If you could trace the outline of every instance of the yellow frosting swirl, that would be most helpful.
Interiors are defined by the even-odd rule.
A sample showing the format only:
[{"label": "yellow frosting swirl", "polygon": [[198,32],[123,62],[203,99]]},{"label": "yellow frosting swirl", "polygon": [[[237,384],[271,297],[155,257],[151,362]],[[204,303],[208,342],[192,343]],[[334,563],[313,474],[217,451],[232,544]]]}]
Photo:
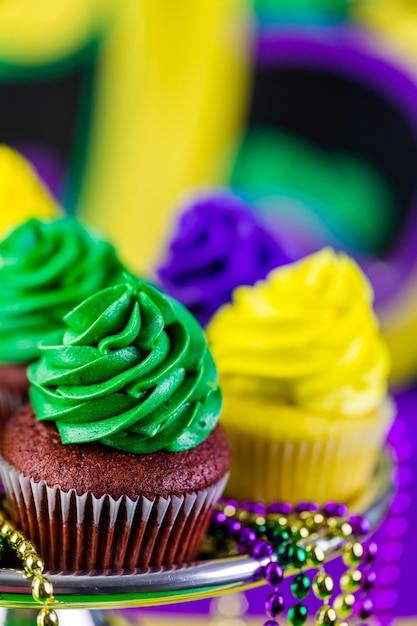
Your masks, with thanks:
[{"label": "yellow frosting swirl", "polygon": [[4,237],[4,232],[11,227],[21,223],[31,217],[56,217],[60,212],[60,208],[43,185],[29,162],[16,151],[4,144],[0,144],[0,235]]},{"label": "yellow frosting swirl", "polygon": [[222,307],[214,317],[207,329],[208,339],[217,365],[225,395],[227,388],[274,398],[280,402],[316,412],[335,413],[354,417],[375,410],[386,396],[389,362],[387,350],[379,335],[377,320],[372,309],[372,289],[356,263],[347,256],[327,248],[298,262],[272,271],[265,281],[260,281],[253,287],[240,287],[235,290],[232,303]]}]

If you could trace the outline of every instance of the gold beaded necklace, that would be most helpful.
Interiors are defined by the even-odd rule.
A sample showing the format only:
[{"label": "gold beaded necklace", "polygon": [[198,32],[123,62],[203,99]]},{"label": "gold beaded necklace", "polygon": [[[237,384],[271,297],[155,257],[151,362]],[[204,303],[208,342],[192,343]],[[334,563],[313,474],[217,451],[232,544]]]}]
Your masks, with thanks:
[{"label": "gold beaded necklace", "polygon": [[59,623],[57,613],[50,605],[55,605],[59,603],[54,597],[53,586],[49,579],[43,575],[44,567],[44,562],[33,543],[27,540],[23,534],[15,528],[14,524],[7,517],[5,498],[0,503],[0,535],[2,543],[5,539],[8,544],[18,557],[22,564],[22,575],[26,578],[30,578],[32,595],[33,599],[42,606],[37,616],[37,626],[58,626]]}]

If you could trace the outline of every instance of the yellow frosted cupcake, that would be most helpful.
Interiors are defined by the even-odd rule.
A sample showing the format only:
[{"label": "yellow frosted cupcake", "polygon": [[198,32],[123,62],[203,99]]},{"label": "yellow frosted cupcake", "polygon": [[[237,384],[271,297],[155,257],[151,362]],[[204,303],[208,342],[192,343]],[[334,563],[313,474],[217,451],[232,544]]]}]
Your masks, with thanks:
[{"label": "yellow frosted cupcake", "polygon": [[251,287],[240,287],[235,290],[232,303],[221,308],[206,330],[217,365],[224,396],[223,423],[232,445],[233,461],[228,493],[238,499],[283,500],[294,502],[305,499],[321,502],[334,499],[347,502],[364,489],[371,478],[394,408],[387,396],[388,354],[379,334],[378,323],[372,308],[372,289],[355,262],[345,255],[325,249],[297,263],[272,271],[266,279]]}]

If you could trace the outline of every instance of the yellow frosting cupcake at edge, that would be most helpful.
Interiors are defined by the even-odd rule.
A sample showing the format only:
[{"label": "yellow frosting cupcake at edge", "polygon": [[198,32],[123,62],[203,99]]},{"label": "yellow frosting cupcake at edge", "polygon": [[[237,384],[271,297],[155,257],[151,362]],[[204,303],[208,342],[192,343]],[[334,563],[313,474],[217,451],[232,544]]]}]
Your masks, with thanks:
[{"label": "yellow frosting cupcake at edge", "polygon": [[230,494],[238,498],[253,498],[266,500],[335,499],[347,501],[360,491],[371,477],[393,410],[393,405],[387,398],[388,352],[379,334],[378,323],[372,309],[372,289],[353,259],[329,249],[325,249],[297,263],[274,270],[265,281],[235,290],[232,303],[223,307],[214,317],[207,330],[210,345],[216,361],[224,394],[223,423],[232,442],[233,456],[232,476],[228,488]]}]

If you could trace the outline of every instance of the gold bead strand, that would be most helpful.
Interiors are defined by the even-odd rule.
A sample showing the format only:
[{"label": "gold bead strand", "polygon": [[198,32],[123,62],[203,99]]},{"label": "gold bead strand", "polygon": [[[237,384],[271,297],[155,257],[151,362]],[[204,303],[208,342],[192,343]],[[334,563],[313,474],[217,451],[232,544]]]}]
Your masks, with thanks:
[{"label": "gold bead strand", "polygon": [[23,566],[22,575],[26,578],[32,578],[31,586],[32,596],[35,601],[43,605],[38,614],[37,619],[37,626],[59,626],[58,614],[48,605],[57,603],[53,593],[53,586],[49,579],[43,575],[44,566],[44,562],[37,552],[35,546],[25,537],[23,533],[17,530],[11,521],[7,519],[3,508],[0,512],[0,536],[2,541],[5,539],[10,547],[16,554]]},{"label": "gold bead strand", "polygon": [[358,538],[358,534],[355,535],[352,526],[349,522],[345,522],[344,527],[345,532],[341,535],[345,538],[342,554],[342,560],[347,569],[341,576],[339,581],[340,589],[340,593],[334,600],[333,607],[338,617],[341,621],[345,621],[352,615],[356,601],[356,595],[361,589],[363,582],[363,573],[359,568],[363,560],[364,554],[364,548],[361,542]]}]

